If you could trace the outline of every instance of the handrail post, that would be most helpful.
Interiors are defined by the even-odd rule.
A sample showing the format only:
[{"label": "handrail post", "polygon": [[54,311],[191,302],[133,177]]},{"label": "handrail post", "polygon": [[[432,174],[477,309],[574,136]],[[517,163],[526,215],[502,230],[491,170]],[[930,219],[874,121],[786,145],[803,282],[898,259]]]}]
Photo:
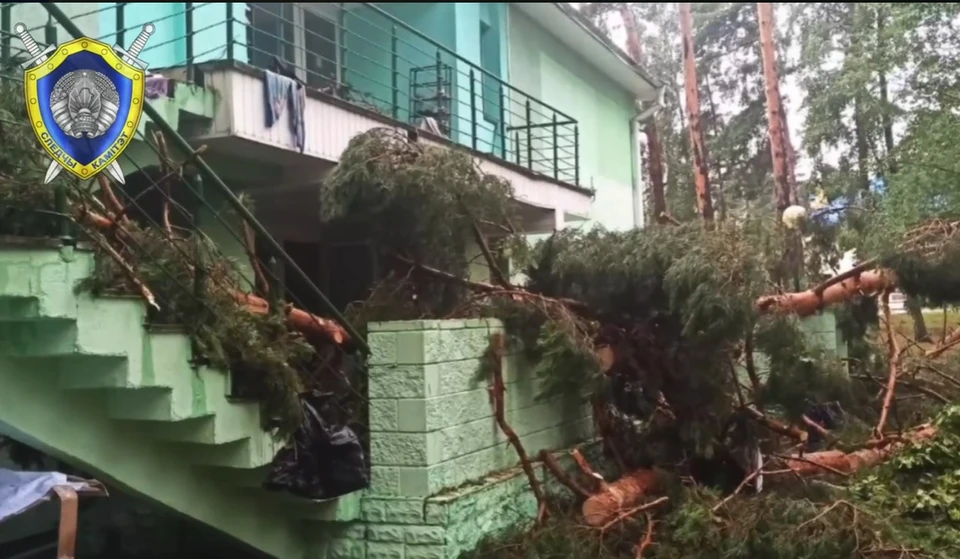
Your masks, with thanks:
[{"label": "handrail post", "polygon": [[473,69],[471,68],[469,73],[470,87],[469,85],[470,103],[470,110],[471,114],[470,118],[471,126],[471,145],[473,150],[477,150],[478,143],[477,132],[476,100],[475,83],[475,74]]},{"label": "handrail post", "polygon": [[394,23],[391,28],[391,96],[392,116],[395,120],[398,119],[399,108],[398,91],[398,58],[397,54],[398,44],[397,27]]},{"label": "handrail post", "polygon": [[12,8],[12,3],[3,2],[0,6],[0,61],[6,64],[11,60],[12,16],[11,12]]},{"label": "handrail post", "polygon": [[44,28],[44,40],[47,45],[56,45],[58,42],[58,36],[57,29],[52,17],[48,17],[48,20]]},{"label": "handrail post", "polygon": [[338,87],[337,95],[340,95],[339,88],[347,84],[346,75],[347,71],[346,58],[346,19],[347,11],[344,3],[338,3],[337,26],[339,31],[338,60]]},{"label": "handrail post", "polygon": [[525,102],[526,136],[527,134],[527,165],[528,169],[533,170],[532,159],[533,161],[532,133],[531,110],[531,105],[529,97],[528,97]]},{"label": "handrail post", "polygon": [[279,263],[274,255],[270,255],[267,265],[270,275],[268,279],[268,288],[269,312],[274,316],[282,316],[282,307],[284,286],[281,280]]},{"label": "handrail post", "polygon": [[502,83],[499,86],[499,125],[501,141],[501,158],[507,161],[507,147],[506,124],[506,120],[505,116],[506,110],[505,106],[506,102],[505,90]]},{"label": "handrail post", "polygon": [[60,181],[54,186],[54,207],[55,211],[58,215],[58,220],[57,235],[65,246],[72,246],[76,244],[73,235],[72,225],[70,220],[66,186]]},{"label": "handrail post", "polygon": [[[203,245],[202,218],[204,202],[204,185],[201,177],[195,171],[188,171],[186,177],[196,196],[193,214],[195,261],[194,265],[193,294],[197,301],[205,300],[207,280],[207,269],[205,263],[205,249]],[[197,332],[193,332],[191,338],[193,363],[197,365],[203,364],[203,352],[197,337]],[[198,305],[198,312],[205,313],[205,305]],[[196,323],[201,324],[202,320]]]},{"label": "handrail post", "polygon": [[194,69],[193,67],[194,63],[194,16],[193,18],[194,3],[188,1],[184,6],[186,44],[185,45],[187,81],[195,82]]},{"label": "handrail post", "polygon": [[552,116],[552,131],[553,153],[553,175],[554,179],[559,179],[559,149],[558,142],[559,138],[557,120],[557,114],[555,111]]},{"label": "handrail post", "polygon": [[234,60],[234,41],[233,20],[234,16],[233,9],[233,2],[226,2],[226,24],[227,56],[227,60],[231,62]]},{"label": "handrail post", "polygon": [[579,162],[579,132],[578,125],[574,125],[574,184],[579,186],[580,182],[579,171],[580,173]]},{"label": "handrail post", "polygon": [[116,44],[123,46],[125,46],[124,36],[125,30],[125,2],[116,2],[116,9],[115,21],[116,31]]}]

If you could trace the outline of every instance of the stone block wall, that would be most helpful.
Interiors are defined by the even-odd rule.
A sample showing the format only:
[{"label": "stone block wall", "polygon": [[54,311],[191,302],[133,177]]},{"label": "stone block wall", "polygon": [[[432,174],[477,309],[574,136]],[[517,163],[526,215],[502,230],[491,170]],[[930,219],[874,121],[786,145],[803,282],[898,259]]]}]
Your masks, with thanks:
[{"label": "stone block wall", "polygon": [[[516,467],[519,459],[495,422],[489,391],[489,365],[485,363],[492,333],[504,331],[498,320],[383,322],[369,325],[369,385],[372,479],[371,488],[362,495],[359,518],[331,523],[316,551],[316,559],[452,559],[472,548],[486,535],[536,516],[536,504],[525,476]],[[503,360],[506,418],[532,457],[542,450],[565,449],[593,438],[593,428],[589,405],[565,397],[542,398],[543,380],[536,378],[517,344],[509,344]]]},{"label": "stone block wall", "polygon": [[805,318],[802,323],[803,329],[811,339],[812,343],[833,354],[840,358],[844,358],[848,357],[848,348],[846,342],[838,328],[836,316],[834,312],[830,311],[824,311],[815,315]]}]

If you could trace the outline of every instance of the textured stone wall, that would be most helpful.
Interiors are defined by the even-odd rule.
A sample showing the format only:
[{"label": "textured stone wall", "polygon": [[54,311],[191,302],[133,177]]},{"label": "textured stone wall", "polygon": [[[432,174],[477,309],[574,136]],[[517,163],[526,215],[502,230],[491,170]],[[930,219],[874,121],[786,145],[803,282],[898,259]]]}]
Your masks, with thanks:
[{"label": "textured stone wall", "polygon": [[[481,538],[536,516],[536,504],[525,477],[516,467],[519,459],[495,423],[489,392],[489,366],[484,365],[491,334],[504,329],[497,320],[388,322],[370,325],[368,340],[371,350],[369,379],[372,487],[362,495],[358,518],[342,517],[344,522],[332,522],[316,550],[316,559],[452,559],[475,547]],[[509,347],[503,361],[506,417],[523,442],[528,453],[569,448],[594,436],[589,407],[566,398],[547,399],[541,396],[543,384],[521,354],[520,347]]]}]

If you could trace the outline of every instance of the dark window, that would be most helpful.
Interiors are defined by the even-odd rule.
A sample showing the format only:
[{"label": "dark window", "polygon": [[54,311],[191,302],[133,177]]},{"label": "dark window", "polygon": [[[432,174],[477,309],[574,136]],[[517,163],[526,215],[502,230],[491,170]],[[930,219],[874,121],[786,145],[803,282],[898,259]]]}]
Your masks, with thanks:
[{"label": "dark window", "polygon": [[248,16],[250,24],[249,43],[249,58],[252,65],[263,68],[271,68],[274,56],[291,65],[295,65],[295,40],[294,3],[248,3]]},{"label": "dark window", "polygon": [[304,8],[304,41],[306,76],[306,81],[309,86],[319,88],[329,87],[337,83],[338,50],[337,45],[337,31],[336,24],[328,19],[309,10]]}]

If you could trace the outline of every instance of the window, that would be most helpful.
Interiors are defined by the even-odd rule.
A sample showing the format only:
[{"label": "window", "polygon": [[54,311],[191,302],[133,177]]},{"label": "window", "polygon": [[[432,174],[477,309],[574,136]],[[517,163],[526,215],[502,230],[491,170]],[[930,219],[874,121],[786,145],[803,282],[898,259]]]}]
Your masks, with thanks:
[{"label": "window", "polygon": [[311,87],[322,89],[333,87],[339,82],[340,33],[336,22],[340,9],[339,5],[328,3],[248,3],[248,37],[250,64],[261,68],[275,69],[274,58],[278,58],[296,73],[297,77]]},{"label": "window", "polygon": [[329,19],[308,9],[304,9],[304,42],[306,77],[307,84],[312,87],[321,88],[334,86],[338,81],[338,63],[339,57],[337,25]]},{"label": "window", "polygon": [[248,3],[248,20],[250,24],[248,31],[249,57],[252,65],[262,68],[272,68],[274,56],[289,64],[295,65],[296,60],[294,10],[294,3]]}]

